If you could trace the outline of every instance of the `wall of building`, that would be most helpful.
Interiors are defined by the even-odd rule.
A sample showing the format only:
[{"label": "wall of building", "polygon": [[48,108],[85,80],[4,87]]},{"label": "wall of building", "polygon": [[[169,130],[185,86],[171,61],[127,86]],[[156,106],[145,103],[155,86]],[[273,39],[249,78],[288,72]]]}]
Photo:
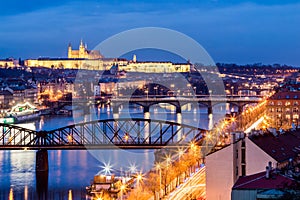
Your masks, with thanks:
[{"label": "wall of building", "polygon": [[246,147],[246,175],[249,175],[264,171],[265,170],[268,163],[270,161],[272,162],[272,166],[275,167],[277,162],[265,152],[261,149],[255,144],[247,137],[246,139],[245,137]]},{"label": "wall of building", "polygon": [[257,190],[233,190],[231,195],[231,200],[256,200],[257,194]]},{"label": "wall of building", "polygon": [[234,152],[233,144],[211,154],[206,157],[206,194],[207,200],[230,200],[231,196],[231,189],[234,183],[234,172],[233,167],[234,169],[233,150]]},{"label": "wall of building", "polygon": [[0,60],[0,68],[15,67],[19,66],[19,64],[18,60]]}]

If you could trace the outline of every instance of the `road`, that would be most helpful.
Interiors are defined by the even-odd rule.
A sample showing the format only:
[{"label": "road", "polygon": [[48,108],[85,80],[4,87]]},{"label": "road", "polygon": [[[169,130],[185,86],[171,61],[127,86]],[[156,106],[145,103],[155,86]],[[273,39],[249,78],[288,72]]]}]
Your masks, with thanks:
[{"label": "road", "polygon": [[165,199],[172,200],[181,200],[200,199],[206,199],[206,183],[205,166],[201,168],[194,175],[189,178],[174,191],[168,195]]}]

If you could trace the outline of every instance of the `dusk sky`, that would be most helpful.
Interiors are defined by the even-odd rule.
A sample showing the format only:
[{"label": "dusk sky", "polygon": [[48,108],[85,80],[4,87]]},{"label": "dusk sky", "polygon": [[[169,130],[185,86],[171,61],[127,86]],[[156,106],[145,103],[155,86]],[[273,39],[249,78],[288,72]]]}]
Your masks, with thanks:
[{"label": "dusk sky", "polygon": [[276,63],[294,65],[300,67],[300,1],[292,0],[271,0],[263,1],[259,0],[247,1],[230,0],[184,1],[149,1],[145,2],[134,0],[122,1],[79,1],[57,0],[48,1],[32,0],[28,1],[12,0],[8,1],[1,1],[0,6],[0,58],[14,57],[22,59],[44,57],[67,57],[67,43],[71,42],[74,48],[78,48],[81,37],[87,44],[90,49],[94,48],[97,44],[109,37],[122,31],[134,28],[147,27],[160,27],[172,29],[183,33],[194,39],[202,45],[216,62],[235,63],[243,64],[250,63],[258,63],[271,64]]}]

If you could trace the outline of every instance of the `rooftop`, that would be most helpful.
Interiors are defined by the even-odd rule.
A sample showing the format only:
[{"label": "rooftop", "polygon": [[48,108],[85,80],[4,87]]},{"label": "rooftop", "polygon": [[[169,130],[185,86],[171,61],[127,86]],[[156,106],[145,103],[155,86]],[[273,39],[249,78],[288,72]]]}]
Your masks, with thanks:
[{"label": "rooftop", "polygon": [[286,100],[291,99],[295,99],[299,100],[300,98],[300,91],[283,91],[276,93],[268,99],[273,100],[277,100],[284,99]]},{"label": "rooftop", "polygon": [[270,177],[266,179],[266,172],[262,172],[248,176],[240,177],[235,184],[234,183],[233,189],[251,189],[249,190],[258,189],[292,189],[297,185],[296,181],[290,178],[275,172],[274,170],[270,172]]},{"label": "rooftop", "polygon": [[254,134],[249,136],[249,139],[260,148],[273,158],[278,162],[282,162],[287,161],[291,158],[293,158],[297,157],[300,152],[300,130],[293,130],[295,131],[290,131],[283,133],[276,133],[274,134],[270,132],[265,132],[262,134],[256,135]]}]

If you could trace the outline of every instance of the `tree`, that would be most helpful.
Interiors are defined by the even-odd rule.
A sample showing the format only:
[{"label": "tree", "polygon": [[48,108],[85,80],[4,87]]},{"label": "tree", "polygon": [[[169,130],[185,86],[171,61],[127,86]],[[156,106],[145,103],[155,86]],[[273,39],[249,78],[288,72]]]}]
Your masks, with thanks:
[{"label": "tree", "polygon": [[156,196],[155,194],[157,190],[158,192],[160,188],[159,189],[160,183],[160,179],[159,174],[158,174],[154,172],[150,172],[148,175],[146,182],[145,180],[145,185],[148,190],[154,195],[155,198]]}]

